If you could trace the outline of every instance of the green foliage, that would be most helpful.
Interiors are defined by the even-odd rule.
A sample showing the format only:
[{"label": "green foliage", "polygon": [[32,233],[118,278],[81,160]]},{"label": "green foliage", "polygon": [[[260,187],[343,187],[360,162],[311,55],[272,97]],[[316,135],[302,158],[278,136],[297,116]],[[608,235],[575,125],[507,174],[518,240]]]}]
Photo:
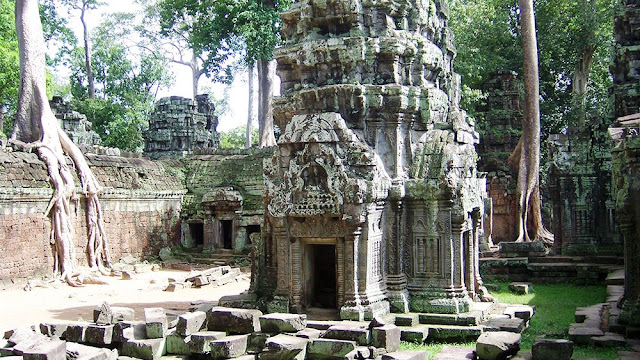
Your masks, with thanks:
[{"label": "green foliage", "polygon": [[[534,2],[539,50],[541,117],[543,135],[560,132],[577,116],[584,113],[589,117],[611,117],[611,100],[608,91],[612,81],[608,70],[613,39],[612,11],[615,0],[570,0],[564,1],[542,0]],[[455,65],[456,72],[461,73],[463,85],[476,90],[497,70],[511,70],[522,74],[522,57],[517,0],[450,0],[450,25],[455,35],[458,54]],[[578,62],[588,49],[594,49],[593,64],[589,73],[588,91],[583,98],[576,98],[572,92],[573,78]],[[473,115],[478,105],[472,101],[463,101],[462,106]]]},{"label": "green foliage", "polygon": [[[246,141],[246,126],[241,126],[229,130],[225,132],[220,132],[220,148],[244,149]],[[252,147],[256,147],[258,144],[258,130],[256,127],[252,127]]]},{"label": "green foliage", "polygon": [[176,31],[190,34],[188,42],[198,55],[204,55],[204,68],[209,77],[216,81],[230,81],[233,73],[241,64],[233,61],[239,54],[246,64],[252,64],[259,59],[270,60],[273,55],[273,51],[280,40],[280,29],[281,25],[280,12],[286,9],[290,4],[290,0],[213,0],[195,2],[188,0],[160,0],[158,4],[161,23],[164,32]]},{"label": "green foliage", "polygon": [[97,98],[89,100],[83,49],[77,47],[72,54],[71,69],[71,91],[74,98],[72,102],[75,109],[80,112],[86,114],[103,141],[103,145],[115,147],[130,151],[141,151],[143,143],[142,133],[147,127],[146,119],[152,109],[158,88],[169,84],[171,79],[166,70],[166,61],[153,46],[134,34],[135,15],[121,13],[110,16],[94,30],[91,36],[92,44],[92,59]]},{"label": "green foliage", "polygon": [[[14,1],[8,0],[0,0],[0,55],[0,88],[0,112],[6,114],[14,113],[17,104],[19,81],[19,59],[17,39],[15,28]],[[4,116],[5,124],[4,130],[8,134],[11,130],[11,122],[7,121],[10,116]]]}]

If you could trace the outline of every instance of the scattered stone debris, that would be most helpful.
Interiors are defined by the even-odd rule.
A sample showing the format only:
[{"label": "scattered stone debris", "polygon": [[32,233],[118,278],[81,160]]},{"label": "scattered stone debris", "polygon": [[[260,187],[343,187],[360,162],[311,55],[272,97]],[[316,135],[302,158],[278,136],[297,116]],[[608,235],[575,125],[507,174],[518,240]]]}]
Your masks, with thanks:
[{"label": "scattered stone debris", "polygon": [[243,274],[239,268],[232,268],[229,266],[220,266],[192,273],[187,277],[183,279],[169,279],[169,284],[165,290],[171,292],[178,291],[186,288],[208,286],[222,286],[235,281],[240,281],[246,279],[247,274]]}]

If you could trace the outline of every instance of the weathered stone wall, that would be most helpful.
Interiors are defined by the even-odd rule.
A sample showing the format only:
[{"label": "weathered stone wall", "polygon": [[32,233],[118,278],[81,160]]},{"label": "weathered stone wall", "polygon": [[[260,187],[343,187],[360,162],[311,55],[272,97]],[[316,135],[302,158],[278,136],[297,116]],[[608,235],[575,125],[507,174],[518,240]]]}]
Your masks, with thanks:
[{"label": "weathered stone wall", "polygon": [[204,233],[202,241],[205,248],[210,250],[224,248],[223,233],[221,221],[229,221],[233,223],[231,249],[240,252],[247,250],[249,239],[249,232],[257,230],[256,226],[262,226],[264,210],[263,195],[264,190],[263,167],[263,160],[272,156],[274,148],[240,150],[220,149],[207,153],[201,152],[185,159],[188,194],[185,198],[185,205],[183,209],[182,217],[185,221],[183,229],[183,244],[187,246],[197,245],[188,228],[190,223],[202,223]]},{"label": "weathered stone wall", "polygon": [[479,124],[481,135],[481,140],[477,147],[479,157],[478,166],[479,171],[487,172],[488,193],[493,202],[493,217],[491,237],[494,243],[513,241],[518,237],[515,218],[517,200],[514,196],[517,178],[517,174],[513,173],[507,163],[507,159],[515,148],[522,132],[521,130],[524,104],[522,84],[515,72],[507,71],[502,71],[494,74],[483,84],[482,89],[488,97],[485,105],[479,109],[484,121]]},{"label": "weathered stone wall", "polygon": [[566,134],[554,134],[549,137],[549,150],[551,162],[548,184],[553,204],[553,217],[554,249],[557,254],[570,255],[622,255],[622,241],[616,221],[616,212],[611,190],[611,155],[609,151],[609,142],[606,138],[606,128],[594,124],[581,129],[569,128]]},{"label": "weathered stone wall", "polygon": [[145,135],[145,155],[153,159],[164,158],[180,158],[192,153],[197,149],[218,148],[218,139],[216,131],[218,120],[214,114],[215,106],[208,99],[208,94],[197,95],[195,100],[174,96],[162,98],[156,102],[154,111],[149,117],[149,128]]},{"label": "weathered stone wall", "polygon": [[[88,154],[86,158],[104,189],[100,196],[111,256],[114,261],[125,255],[140,257],[156,254],[161,247],[179,243],[179,216],[182,198],[185,192],[180,172],[160,163],[138,158],[128,158]],[[45,166],[34,153],[0,151],[0,259],[0,279],[28,276],[39,273],[50,273],[54,267],[50,241],[50,220],[43,215],[52,193]],[[86,224],[83,199],[81,197],[76,209],[78,214],[73,218],[77,258],[80,264],[86,264]]]},{"label": "weathered stone wall", "polygon": [[52,109],[62,128],[76,145],[80,147],[89,147],[100,144],[101,140],[99,134],[92,130],[92,124],[87,119],[86,115],[73,111],[69,105],[65,103],[62,98],[55,96],[50,102],[51,109]]}]

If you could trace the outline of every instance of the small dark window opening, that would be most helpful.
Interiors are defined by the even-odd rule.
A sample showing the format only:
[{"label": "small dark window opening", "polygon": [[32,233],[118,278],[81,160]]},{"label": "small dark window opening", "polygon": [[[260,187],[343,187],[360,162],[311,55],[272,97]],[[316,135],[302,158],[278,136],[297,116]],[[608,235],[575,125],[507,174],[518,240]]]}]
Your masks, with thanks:
[{"label": "small dark window opening", "polygon": [[221,220],[222,232],[222,236],[223,248],[226,249],[232,249],[232,244],[233,224],[233,220]]},{"label": "small dark window opening", "polygon": [[251,234],[255,233],[259,233],[261,232],[261,228],[260,225],[248,225],[246,229],[247,236],[247,240],[246,241],[247,245],[251,244]]},{"label": "small dark window opening", "polygon": [[190,222],[189,227],[191,238],[193,240],[194,244],[196,247],[205,245],[204,244],[204,224],[202,223],[191,223]]}]

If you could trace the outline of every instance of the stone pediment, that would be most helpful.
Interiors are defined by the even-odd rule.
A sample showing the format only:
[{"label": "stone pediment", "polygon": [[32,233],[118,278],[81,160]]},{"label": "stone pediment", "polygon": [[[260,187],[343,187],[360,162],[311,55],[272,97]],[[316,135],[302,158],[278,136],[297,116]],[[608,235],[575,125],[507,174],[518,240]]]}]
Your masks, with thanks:
[{"label": "stone pediment", "polygon": [[289,216],[343,215],[348,204],[360,204],[386,198],[390,181],[379,156],[347,126],[339,113],[321,113],[309,115],[296,115],[286,127],[278,143],[280,150],[268,165],[264,165],[271,199],[268,208],[273,216]]},{"label": "stone pediment", "polygon": [[241,194],[236,190],[232,187],[218,187],[204,194],[201,202],[206,206],[217,207],[221,206],[228,207],[242,207],[243,198]]}]

